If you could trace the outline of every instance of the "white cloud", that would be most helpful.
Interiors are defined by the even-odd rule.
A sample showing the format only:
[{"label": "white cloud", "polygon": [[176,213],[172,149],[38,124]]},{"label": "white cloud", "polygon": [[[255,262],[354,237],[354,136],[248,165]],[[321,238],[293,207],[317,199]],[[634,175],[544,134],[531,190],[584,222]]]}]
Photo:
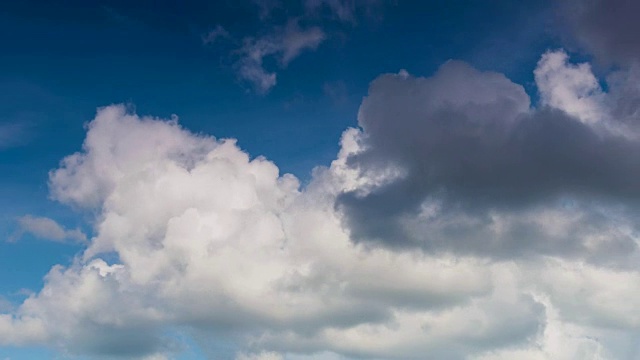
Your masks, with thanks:
[{"label": "white cloud", "polygon": [[[46,277],[44,288],[24,301],[16,310],[0,315],[0,345],[46,344],[73,355],[169,358],[180,350],[179,340],[166,334],[181,330],[205,342],[212,340],[237,346],[230,358],[245,360],[366,358],[371,359],[617,359],[632,358],[640,335],[640,320],[634,311],[640,304],[637,222],[623,196],[592,187],[610,197],[608,201],[595,201],[586,191],[563,197],[545,196],[532,203],[515,190],[504,204],[476,195],[475,177],[499,170],[498,184],[508,173],[502,162],[480,161],[512,125],[558,122],[576,132],[591,126],[559,113],[535,112],[522,88],[499,74],[479,72],[462,63],[449,62],[433,78],[416,78],[408,74],[386,75],[376,80],[359,113],[362,128],[345,131],[338,157],[329,168],[317,168],[310,184],[302,189],[293,175],[281,175],[277,166],[263,157],[251,158],[231,140],[193,134],[173,122],[130,114],[121,106],[102,107],[89,127],[82,151],[65,158],[58,169],[50,172],[50,190],[55,199],[95,214],[95,236],[70,266],[55,266]],[[372,210],[400,210],[396,219],[369,233],[358,230],[335,202],[351,191],[357,201],[380,194],[387,187],[408,188],[417,206],[402,208],[410,201],[403,194],[367,204]],[[424,174],[405,184],[428,161],[451,153],[473,142],[476,158],[463,151],[460,162],[449,162],[455,175],[461,167],[465,176],[452,178],[451,198],[439,198],[420,186]],[[396,226],[411,235],[403,246],[393,246]],[[557,185],[526,179],[526,193]],[[436,153],[426,146],[433,140],[444,140]],[[378,226],[383,221],[372,216],[363,226]],[[480,142],[477,134],[490,135],[494,141]],[[380,242],[367,237],[372,233],[386,236]],[[409,169],[402,167],[415,156],[420,156]],[[46,233],[66,234],[51,227]],[[381,133],[386,143],[373,141]],[[367,169],[365,159],[376,166]],[[456,142],[462,133],[466,142]],[[401,170],[389,171],[390,164]]]},{"label": "white cloud", "polygon": [[[55,267],[47,277],[45,288],[25,302],[13,317],[7,317],[0,334],[13,333],[12,337],[0,336],[4,343],[50,338],[52,343],[63,344],[69,351],[100,353],[112,342],[121,342],[121,353],[156,352],[164,341],[156,329],[180,323],[218,330],[230,327],[250,337],[255,346],[294,344],[304,353],[323,344],[307,344],[312,334],[322,331],[328,350],[362,351],[357,339],[370,331],[364,325],[385,327],[403,319],[405,311],[423,313],[490,292],[492,274],[474,259],[441,259],[360,248],[351,244],[333,210],[331,188],[336,189],[330,169],[325,180],[317,181],[307,193],[299,193],[297,180],[290,175],[279,176],[276,166],[262,158],[252,160],[231,141],[191,135],[174,123],[127,115],[121,106],[102,109],[90,126],[83,152],[65,159],[62,168],[51,173],[51,191],[57,199],[79,206],[101,209],[95,238],[79,261],[67,269]],[[109,265],[99,259],[100,254],[117,252],[121,264]],[[38,333],[13,331],[24,324],[26,318],[38,325]],[[362,334],[337,344],[340,329]],[[285,330],[294,332],[295,338],[271,336]],[[118,327],[120,335],[104,336],[104,330]],[[387,346],[402,346],[401,337]]]},{"label": "white cloud", "polygon": [[14,241],[25,233],[30,234],[38,238],[58,242],[68,242],[85,243],[87,239],[86,235],[79,229],[66,229],[55,221],[49,218],[43,217],[35,217],[28,214],[17,219],[19,230],[12,236],[12,240]]},{"label": "white cloud", "polygon": [[568,63],[569,57],[563,50],[548,52],[543,55],[534,73],[536,82],[543,104],[562,110],[586,123],[592,123],[608,120],[608,116],[604,108],[604,94],[588,63],[583,63],[575,65]]},{"label": "white cloud", "polygon": [[261,352],[263,353],[253,354],[248,354],[240,353],[236,358],[236,360],[284,360],[282,356],[282,355],[279,354],[274,352]]}]

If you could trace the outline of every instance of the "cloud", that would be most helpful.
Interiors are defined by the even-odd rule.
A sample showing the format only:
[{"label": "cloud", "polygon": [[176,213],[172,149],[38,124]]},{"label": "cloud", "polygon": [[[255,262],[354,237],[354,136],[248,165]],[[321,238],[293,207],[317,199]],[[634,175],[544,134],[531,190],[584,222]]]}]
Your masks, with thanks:
[{"label": "cloud", "polygon": [[9,300],[2,296],[0,296],[0,312],[8,312],[13,310],[15,308],[14,307],[13,303],[9,301]]},{"label": "cloud", "polygon": [[251,354],[249,355],[240,353],[236,358],[236,360],[283,360],[283,358],[280,354],[273,352],[261,352],[263,353],[255,354]]},{"label": "cloud", "polygon": [[28,214],[17,219],[19,229],[17,233],[12,236],[12,240],[15,241],[24,234],[30,234],[38,238],[58,242],[64,242],[85,243],[87,239],[86,235],[79,229],[74,229],[70,230],[66,229],[55,221],[49,218],[43,217],[35,217]]},{"label": "cloud", "polygon": [[[545,54],[539,65],[540,91],[546,105],[533,109],[523,88],[499,73],[481,72],[461,62],[449,61],[431,78],[419,78],[405,72],[383,75],[374,81],[359,111],[359,128],[344,132],[338,156],[328,168],[317,168],[308,186],[301,188],[295,176],[280,173],[278,167],[264,157],[250,157],[232,140],[191,133],[176,122],[128,113],[123,106],[102,107],[89,125],[82,150],[65,158],[50,174],[51,197],[93,216],[95,235],[71,265],[52,267],[40,291],[31,295],[16,309],[0,314],[0,345],[48,345],[72,355],[131,358],[172,357],[181,351],[184,336],[204,343],[221,359],[485,359],[611,359],[636,357],[640,321],[633,311],[640,305],[638,283],[637,162],[633,157],[638,141],[632,127],[622,135],[616,129],[627,127],[610,113],[614,89],[599,94],[598,110],[610,116],[600,119],[582,103],[589,68],[570,64],[559,52]],[[557,78],[580,79],[559,90]]]},{"label": "cloud", "polygon": [[[69,268],[55,267],[47,276],[45,289],[26,300],[15,314],[5,316],[0,324],[0,337],[4,344],[39,342],[61,345],[69,352],[128,356],[169,351],[162,329],[181,324],[215,336],[254,344],[246,349],[276,351],[281,347],[306,353],[318,350],[371,354],[357,340],[361,331],[365,335],[375,328],[393,332],[397,322],[411,321],[413,312],[422,314],[424,325],[439,319],[438,312],[453,304],[463,305],[471,298],[492,293],[491,272],[475,259],[424,258],[382,250],[371,252],[353,246],[333,210],[335,185],[331,169],[306,192],[300,193],[297,180],[291,175],[280,176],[272,163],[260,157],[252,160],[230,140],[217,140],[188,133],[175,123],[127,114],[122,106],[102,108],[90,126],[82,152],[64,159],[61,168],[51,173],[51,192],[56,199],[80,208],[99,209],[95,236],[81,258]],[[534,310],[518,305],[506,318],[488,323],[493,332],[476,336],[476,348],[492,344],[504,328],[515,328],[523,337],[537,327],[525,316]],[[466,330],[460,329],[424,346],[443,348],[453,339],[465,337]],[[390,353],[403,346],[403,338],[398,338],[379,349]],[[109,265],[100,255],[117,253],[118,263]],[[339,334],[344,331],[354,334],[346,344]],[[471,310],[492,305],[486,301],[472,305]],[[415,324],[407,324],[403,331],[412,332]],[[456,316],[464,316],[464,310],[456,310]],[[512,319],[522,315],[522,322]]]},{"label": "cloud", "polygon": [[606,119],[607,115],[603,108],[604,94],[597,79],[593,74],[588,63],[573,65],[568,63],[569,56],[563,51],[547,52],[542,57],[534,73],[537,86],[540,92],[542,104],[561,110],[587,123],[593,123]]},{"label": "cloud", "polygon": [[211,30],[205,34],[202,35],[202,41],[205,45],[217,43],[216,42],[220,39],[231,37],[227,30],[224,29],[221,25],[217,25],[213,30]]},{"label": "cloud", "polygon": [[375,9],[379,8],[382,2],[375,0],[360,2],[337,0],[306,0],[299,3],[286,5],[277,0],[252,0],[258,9],[259,31],[242,35],[231,34],[220,25],[201,36],[204,45],[212,45],[224,38],[234,48],[229,56],[240,81],[248,83],[258,94],[267,94],[277,83],[278,73],[304,52],[314,51],[324,42],[331,37],[331,29],[354,26],[358,17],[362,15],[371,16]]},{"label": "cloud", "polygon": [[326,37],[323,31],[318,27],[314,27],[304,30],[300,29],[299,25],[294,21],[287,23],[281,42],[282,42],[282,63],[286,66],[290,61],[299,56],[302,51],[309,49],[314,50]]},{"label": "cloud", "polygon": [[371,16],[382,6],[383,1],[379,0],[366,0],[362,1],[348,0],[305,0],[304,3],[308,16],[312,17],[321,15],[324,12],[328,13],[329,17],[339,22],[353,24],[357,23],[357,19],[362,15]]},{"label": "cloud", "polygon": [[326,7],[338,20],[346,22],[354,22],[355,20],[356,2],[351,0],[306,0],[305,4],[307,11],[314,12],[322,10],[323,7]]},{"label": "cloud", "polygon": [[253,3],[258,7],[259,11],[259,16],[260,20],[268,20],[271,16],[273,11],[277,9],[282,7],[282,4],[280,0],[252,0]]},{"label": "cloud", "polygon": [[243,46],[237,51],[240,58],[236,64],[240,78],[249,82],[253,85],[256,91],[263,94],[269,91],[277,82],[276,73],[265,70],[264,65],[265,58],[274,57],[278,60],[281,67],[285,67],[305,50],[315,50],[326,37],[324,33],[320,28],[315,26],[304,29],[300,28],[297,20],[290,20],[284,28],[278,29],[273,33],[263,37],[256,38],[248,37],[244,39]]},{"label": "cloud", "polygon": [[563,12],[563,19],[568,20],[577,39],[602,61],[622,65],[637,62],[640,58],[640,40],[637,35],[640,30],[640,25],[637,20],[636,14],[640,11],[640,2],[625,0],[572,0],[561,5]]},{"label": "cloud", "polygon": [[[529,98],[523,88],[497,73],[478,71],[463,63],[451,61],[445,64],[431,78],[416,78],[406,74],[381,76],[373,82],[357,117],[362,130],[353,133],[356,148],[346,161],[347,167],[356,174],[356,185],[339,196],[338,206],[346,217],[346,225],[355,239],[396,247],[420,247],[427,251],[448,251],[498,257],[527,256],[540,253],[593,258],[595,252],[599,260],[604,260],[600,247],[611,249],[610,260],[629,255],[637,256],[635,212],[640,189],[636,180],[640,175],[640,163],[628,155],[640,150],[638,133],[607,115],[609,109],[587,66],[567,65],[566,54],[560,51],[544,54],[535,71],[543,106],[531,109]],[[583,240],[592,236],[595,241],[588,246]]]}]

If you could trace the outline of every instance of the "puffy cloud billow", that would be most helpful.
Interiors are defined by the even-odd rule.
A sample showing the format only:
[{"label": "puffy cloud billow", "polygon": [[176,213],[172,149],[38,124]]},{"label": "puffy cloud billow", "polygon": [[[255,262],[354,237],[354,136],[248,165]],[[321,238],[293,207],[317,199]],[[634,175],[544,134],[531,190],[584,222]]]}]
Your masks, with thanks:
[{"label": "puffy cloud billow", "polygon": [[608,116],[612,109],[587,64],[571,65],[563,51],[544,53],[535,72],[542,105],[533,109],[523,88],[497,73],[480,72],[461,62],[447,62],[431,78],[417,78],[402,74],[383,75],[374,81],[359,111],[360,130],[352,133],[358,148],[346,158],[347,167],[356,173],[358,185],[339,195],[337,204],[355,241],[380,243],[392,247],[420,247],[431,252],[441,250],[503,258],[535,254],[572,256],[595,261],[620,260],[636,255],[635,218],[640,190],[640,160],[632,155],[640,150],[637,128]]},{"label": "puffy cloud billow", "polygon": [[0,345],[45,344],[66,354],[131,358],[171,358],[185,348],[184,337],[200,341],[212,358],[245,360],[318,359],[632,359],[638,357],[640,289],[638,218],[640,187],[640,139],[630,111],[620,120],[620,99],[633,93],[621,86],[602,91],[588,65],[571,64],[564,51],[543,54],[535,73],[542,103],[534,107],[524,89],[501,74],[477,70],[462,62],[448,61],[430,78],[415,77],[405,72],[383,75],[374,80],[358,114],[359,128],[345,130],[337,159],[328,167],[317,167],[310,184],[302,188],[294,175],[281,175],[276,165],[262,157],[252,158],[233,141],[191,133],[172,120],[140,117],[117,105],[99,109],[80,152],[66,157],[50,175],[51,196],[56,200],[95,215],[93,238],[70,266],[55,266],[45,278],[45,286],[13,311],[0,315]]}]

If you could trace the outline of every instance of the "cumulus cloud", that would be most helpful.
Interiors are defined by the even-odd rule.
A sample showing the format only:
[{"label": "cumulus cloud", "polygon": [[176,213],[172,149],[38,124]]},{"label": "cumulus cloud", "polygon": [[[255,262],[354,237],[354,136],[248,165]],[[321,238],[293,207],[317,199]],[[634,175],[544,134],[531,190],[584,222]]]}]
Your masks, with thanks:
[{"label": "cumulus cloud", "polygon": [[[381,250],[371,253],[353,246],[332,209],[336,185],[331,170],[303,196],[293,175],[280,176],[276,166],[263,158],[251,159],[230,140],[217,140],[188,133],[173,122],[127,115],[123,107],[102,108],[90,126],[82,152],[66,157],[61,168],[51,173],[51,190],[55,199],[82,208],[100,211],[94,239],[81,258],[69,268],[55,267],[47,277],[45,289],[25,302],[15,315],[5,318],[0,334],[14,334],[4,342],[50,341],[73,352],[100,353],[108,351],[124,356],[169,351],[160,328],[181,324],[206,332],[221,332],[229,338],[237,334],[254,347],[294,347],[303,352],[348,348],[354,345],[334,343],[341,339],[335,332],[360,326],[367,333],[368,326],[394,327],[395,318],[408,311],[425,312],[451,304],[465,304],[467,297],[491,293],[490,273],[478,260],[423,258]],[[100,255],[117,253],[118,264],[107,264]],[[36,330],[15,331],[26,323]],[[510,327],[510,323],[497,321],[493,327]],[[387,345],[402,347],[400,338]],[[495,333],[477,340],[490,342]]]},{"label": "cumulus cloud", "polygon": [[592,123],[607,119],[607,115],[603,105],[604,95],[598,81],[591,71],[590,64],[586,63],[575,65],[568,63],[569,56],[563,51],[547,52],[542,57],[534,73],[537,86],[540,92],[542,104],[559,109],[585,122]]},{"label": "cumulus cloud", "polygon": [[[463,63],[451,61],[445,64],[431,78],[418,78],[400,74],[383,75],[374,81],[360,109],[358,120],[362,129],[353,134],[357,147],[345,163],[355,174],[358,185],[339,196],[338,206],[346,216],[346,225],[355,239],[402,247],[421,247],[426,250],[483,253],[488,256],[507,257],[537,253],[571,255],[589,259],[607,247],[612,258],[636,253],[634,207],[640,192],[636,179],[640,176],[640,162],[630,155],[640,150],[638,134],[606,114],[609,109],[587,66],[568,65],[565,52],[545,53],[535,71],[542,102],[539,108],[531,108],[529,98],[523,88],[497,73],[478,71]],[[588,244],[584,241],[586,237],[594,239]]]},{"label": "cumulus cloud", "polygon": [[68,230],[54,220],[46,217],[35,217],[28,214],[17,219],[19,230],[11,238],[12,241],[16,241],[20,237],[25,234],[30,234],[38,238],[58,242],[68,242],[83,243],[87,241],[86,235],[79,228]]},{"label": "cumulus cloud", "polygon": [[294,175],[280,174],[277,166],[263,157],[250,157],[231,139],[219,139],[186,131],[176,122],[128,113],[122,105],[101,108],[89,126],[82,150],[65,158],[50,175],[51,197],[95,216],[95,236],[71,265],[54,267],[45,278],[45,286],[15,309],[0,314],[0,345],[44,344],[74,355],[169,358],[181,350],[182,336],[235,349],[231,353],[212,348],[214,358],[245,360],[366,358],[371,359],[623,359],[636,357],[640,320],[633,312],[640,304],[638,286],[637,161],[631,156],[639,147],[633,131],[620,135],[614,115],[607,111],[611,92],[602,92],[602,110],[610,116],[599,119],[581,102],[590,83],[579,81],[558,91],[556,78],[589,79],[589,68],[570,64],[561,53],[548,53],[538,65],[540,88],[546,105],[533,109],[523,88],[499,73],[481,72],[461,62],[447,62],[433,77],[421,78],[406,73],[383,75],[374,81],[359,111],[359,128],[345,131],[337,158],[328,168],[317,168],[309,185],[302,189]]}]

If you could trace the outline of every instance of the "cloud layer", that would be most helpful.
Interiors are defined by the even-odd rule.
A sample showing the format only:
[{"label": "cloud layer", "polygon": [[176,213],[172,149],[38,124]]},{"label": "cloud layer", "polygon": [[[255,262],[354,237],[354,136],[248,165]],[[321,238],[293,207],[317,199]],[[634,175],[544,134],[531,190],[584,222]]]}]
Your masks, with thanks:
[{"label": "cloud layer", "polygon": [[[450,61],[427,79],[403,73],[382,75],[372,83],[358,115],[360,128],[344,131],[340,152],[329,168],[316,168],[311,183],[302,189],[294,175],[281,175],[276,165],[262,157],[251,158],[232,140],[193,134],[173,121],[135,115],[118,105],[101,108],[89,126],[82,150],[65,158],[59,168],[49,173],[52,198],[95,215],[95,236],[70,266],[55,266],[45,278],[45,286],[14,311],[0,315],[0,345],[46,344],[69,354],[120,356],[124,358],[170,357],[182,350],[185,335],[207,345],[212,357],[245,360],[366,358],[377,359],[630,359],[636,357],[640,322],[635,310],[640,306],[637,207],[639,163],[634,155],[640,146],[635,127],[616,118],[619,89],[601,90],[587,65],[572,65],[563,51],[544,54],[535,73],[543,105],[534,108],[523,88],[499,73],[481,72],[464,63]],[[235,354],[221,355],[231,345]]]}]

